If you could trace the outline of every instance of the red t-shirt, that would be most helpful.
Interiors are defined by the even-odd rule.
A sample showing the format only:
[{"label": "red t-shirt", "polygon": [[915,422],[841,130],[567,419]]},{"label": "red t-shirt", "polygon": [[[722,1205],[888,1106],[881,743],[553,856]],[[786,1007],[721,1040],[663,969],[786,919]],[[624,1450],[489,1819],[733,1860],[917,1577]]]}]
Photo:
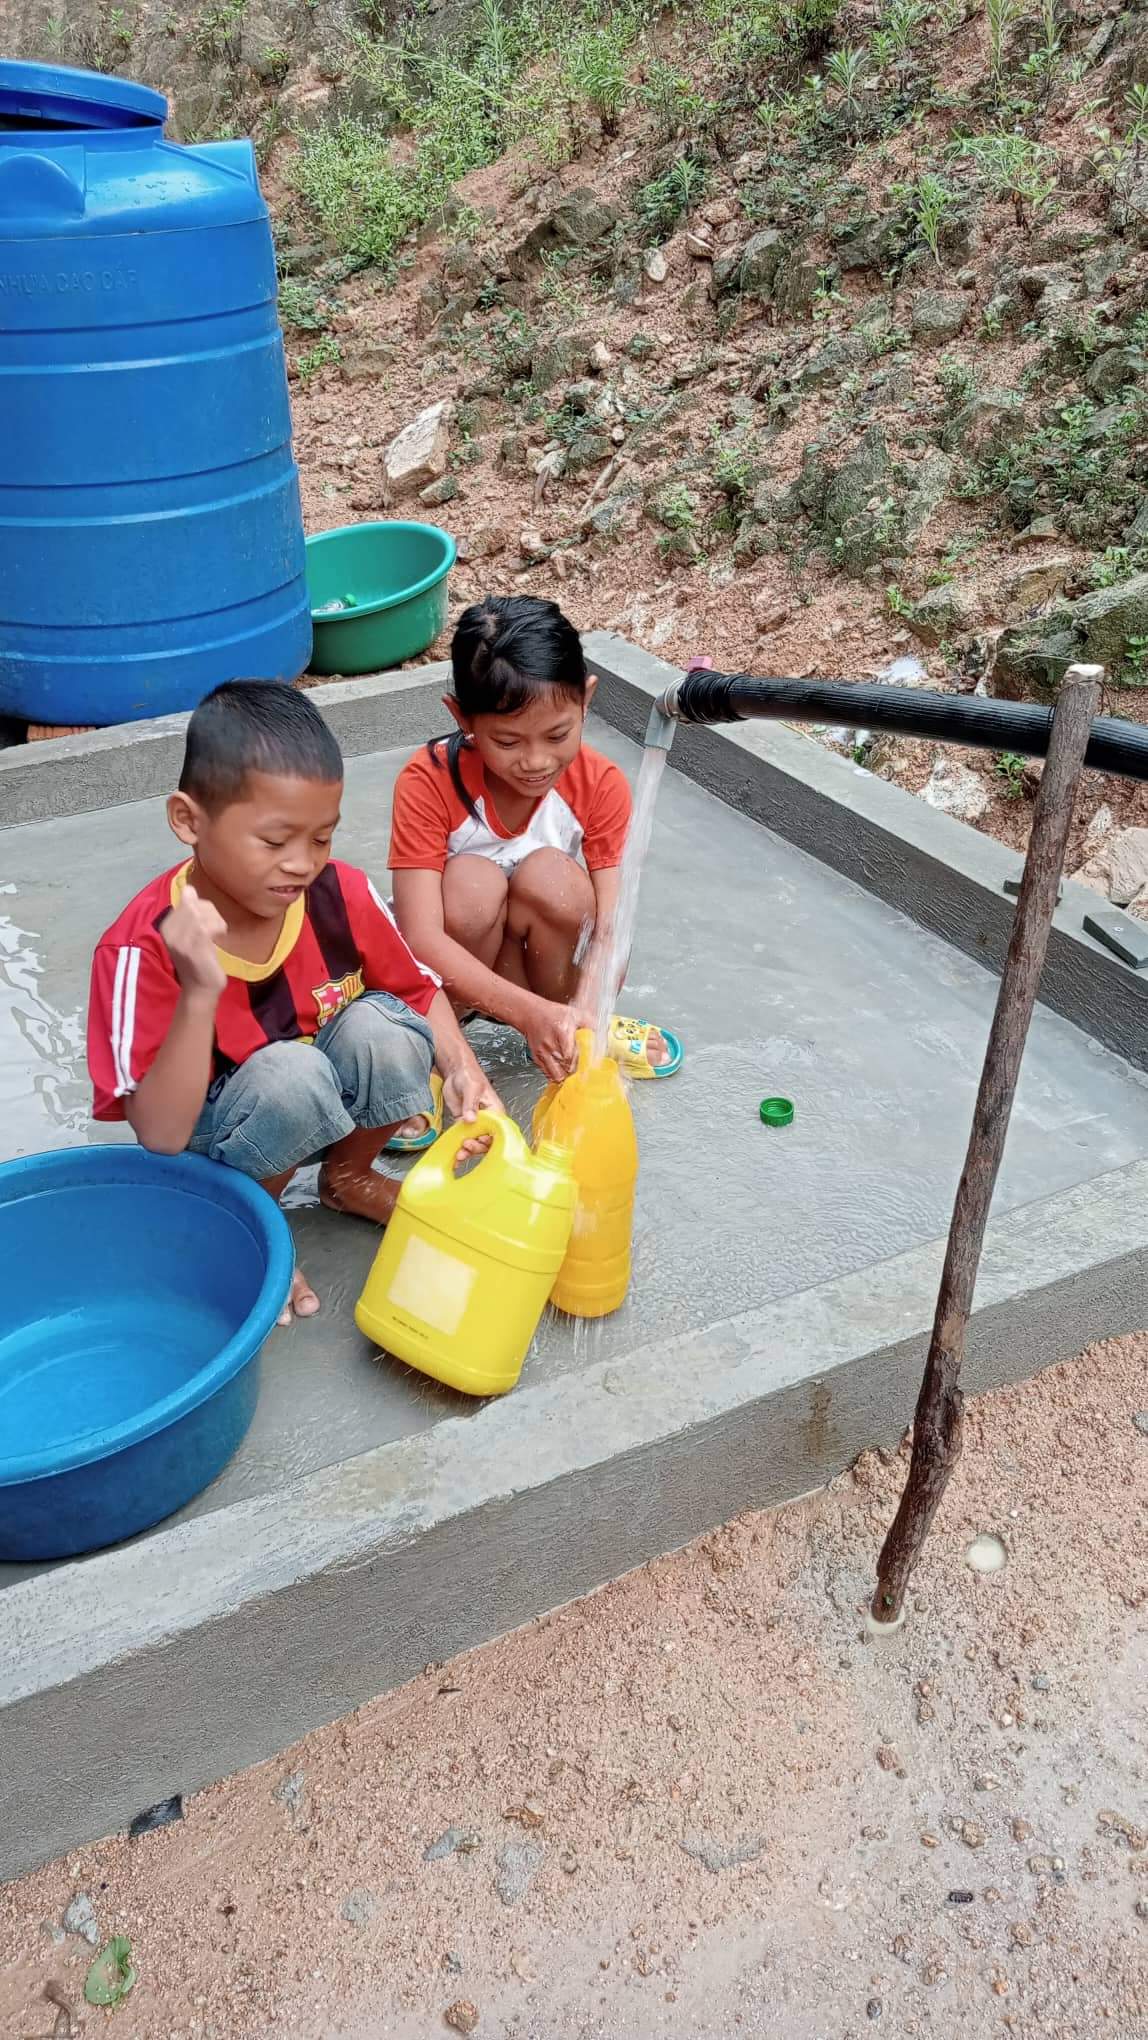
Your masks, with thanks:
[{"label": "red t-shirt", "polygon": [[[218,951],[228,979],[216,1013],[214,1068],[217,1076],[235,1068],[268,1042],[309,1039],[365,990],[385,990],[425,1016],[440,981],[415,959],[370,880],[354,867],[332,860],[287,912],[272,956],[261,965]],[[180,898],[191,862],[154,880],[135,897],[99,942],[93,959],[88,1019],[88,1063],[94,1091],[94,1117],[100,1120],[123,1120],[125,1096],[138,1087],[166,1037],[179,995],[179,983],[159,925]]]},{"label": "red t-shirt", "polygon": [[488,788],[482,759],[470,745],[459,751],[460,774],[478,814],[469,814],[447,768],[445,740],[431,754],[424,746],[400,772],[394,788],[389,869],[444,870],[449,858],[457,854],[482,855],[508,872],[534,850],[553,847],[573,857],[581,855],[589,872],[616,867],[621,861],[631,810],[631,795],[625,775],[615,763],[585,744],[554,785],[536,804],[523,828],[513,833],[504,826]]}]

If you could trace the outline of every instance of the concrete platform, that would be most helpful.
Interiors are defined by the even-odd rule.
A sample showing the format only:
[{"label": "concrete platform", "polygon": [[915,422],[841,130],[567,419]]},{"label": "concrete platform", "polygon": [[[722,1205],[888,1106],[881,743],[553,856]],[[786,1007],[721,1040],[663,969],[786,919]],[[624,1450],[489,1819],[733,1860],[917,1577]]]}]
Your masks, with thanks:
[{"label": "concrete platform", "polygon": [[[0,1874],[10,1873],[255,1758],[450,1652],[509,1627],[748,1506],[781,1500],[840,1470],[864,1445],[896,1439],[910,1412],[996,984],[981,962],[1008,932],[1002,882],[1017,860],[787,731],[687,732],[671,755],[647,870],[626,1008],[664,1019],[684,1036],[688,1061],[672,1085],[634,1087],[642,1166],[631,1299],[597,1328],[544,1322],[519,1390],[500,1404],[471,1405],[372,1352],[349,1315],[378,1239],[372,1227],[319,1211],[301,1183],[291,1211],[301,1257],[325,1299],[321,1318],[272,1335],[253,1432],[230,1467],[191,1510],[126,1548],[50,1569],[0,1568],[0,1695],[8,1786],[0,1812]],[[1014,1377],[1140,1319],[1148,1233],[1148,1078],[1072,1023],[1123,1003],[1135,1035],[1142,987],[1080,934],[1076,888],[1066,888],[1054,962],[1062,1012],[1036,1015],[986,1253],[970,1367],[973,1384]],[[39,815],[0,835],[0,1153],[109,1136],[87,1124],[81,1029],[90,946],[119,903],[174,855],[156,790],[170,778],[179,719],[66,744],[55,781],[39,756],[0,772],[0,799]],[[350,753],[341,853],[384,875],[392,782],[413,741],[441,727],[439,674],[323,689],[321,696]],[[594,648],[609,675],[593,740],[635,771],[634,729],[662,676],[657,664],[609,642]],[[472,1039],[511,1107],[525,1120],[540,1082],[515,1037],[479,1026]],[[761,1127],[757,1101],[774,1090],[796,1099],[796,1124],[782,1134]],[[923,860],[944,872],[919,919],[899,909]],[[974,909],[958,946],[930,929],[965,892]],[[101,780],[120,796],[152,795],[100,808],[87,796]],[[52,1752],[69,1749],[65,1790]]]}]

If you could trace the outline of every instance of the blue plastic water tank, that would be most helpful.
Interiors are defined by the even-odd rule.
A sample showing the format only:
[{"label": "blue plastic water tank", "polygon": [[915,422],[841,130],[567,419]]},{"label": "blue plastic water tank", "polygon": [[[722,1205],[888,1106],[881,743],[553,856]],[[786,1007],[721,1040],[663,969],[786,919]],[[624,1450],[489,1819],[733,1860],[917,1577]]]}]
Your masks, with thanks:
[{"label": "blue plastic water tank", "polygon": [[165,99],[138,84],[79,71],[0,61],[0,711],[49,724],[112,723],[192,708],[217,682],[240,676],[293,680],[306,668],[311,642],[302,524],[276,295],[274,248],[249,142],[232,141],[184,147],[164,139]]}]

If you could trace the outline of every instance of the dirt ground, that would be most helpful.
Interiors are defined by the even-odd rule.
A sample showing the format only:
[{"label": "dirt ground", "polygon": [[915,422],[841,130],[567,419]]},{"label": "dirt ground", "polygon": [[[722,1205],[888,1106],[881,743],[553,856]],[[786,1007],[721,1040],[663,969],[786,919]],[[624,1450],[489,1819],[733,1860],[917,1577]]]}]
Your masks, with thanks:
[{"label": "dirt ground", "polygon": [[[514,1635],[440,1667],[258,1768],[190,1799],[180,1825],[83,1850],[0,1892],[0,2032],[20,2037],[72,2030],[40,1992],[53,1981],[89,2035],[109,2023],[118,2040],[406,2040],[451,2030],[525,2040],[620,2040],[625,2036],[760,2036],[760,2040],[857,2040],[871,2032],[946,2040],[1087,2040],[1148,2035],[1148,1652],[1148,1332],[1104,1344],[1020,1387],[970,1404],[964,1458],[928,1547],[905,1630],[873,1643],[862,1624],[876,1549],[899,1492],[904,1462],[871,1454],[830,1488],[773,1513],[748,1516]],[[81,2006],[90,1946],[59,1923],[78,1895],[90,1899],[100,1937],[129,1935],[140,1979],[115,2014]],[[966,1564],[969,1542],[985,1531],[1003,1540],[1008,1564],[986,1576]]]}]

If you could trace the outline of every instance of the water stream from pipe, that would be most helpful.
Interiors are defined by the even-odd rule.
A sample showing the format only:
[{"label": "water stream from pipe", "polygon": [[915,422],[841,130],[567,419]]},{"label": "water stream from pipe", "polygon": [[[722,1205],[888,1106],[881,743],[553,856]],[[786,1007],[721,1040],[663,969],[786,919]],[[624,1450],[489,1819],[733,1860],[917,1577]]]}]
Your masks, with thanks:
[{"label": "water stream from pipe", "polygon": [[634,937],[641,877],[650,842],[658,792],[669,754],[665,748],[651,747],[644,749],[620,871],[618,902],[608,944],[601,961],[595,993],[595,1054],[600,1057],[606,1055],[610,1020],[618,991],[627,970]]}]

